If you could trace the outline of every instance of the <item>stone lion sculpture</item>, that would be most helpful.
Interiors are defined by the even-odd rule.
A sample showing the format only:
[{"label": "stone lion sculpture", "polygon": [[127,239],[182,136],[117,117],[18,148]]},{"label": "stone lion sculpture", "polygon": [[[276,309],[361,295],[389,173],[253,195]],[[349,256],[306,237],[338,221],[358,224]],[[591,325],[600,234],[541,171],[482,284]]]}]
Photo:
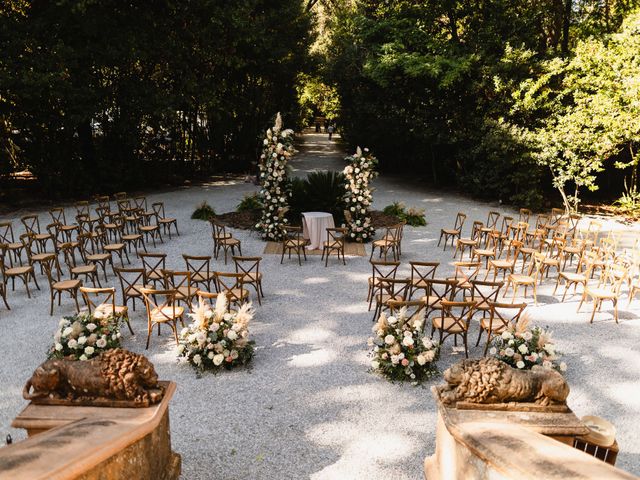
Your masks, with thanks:
[{"label": "stone lion sculpture", "polygon": [[152,364],[146,357],[123,349],[112,349],[104,352],[93,359],[86,361],[59,359],[48,360],[37,368],[23,389],[23,397],[36,403],[50,403],[53,399],[58,404],[67,401],[71,404],[106,404],[110,401],[123,401],[128,406],[142,407],[159,402],[165,391],[158,383],[158,377]]},{"label": "stone lion sculpture", "polygon": [[518,402],[531,402],[543,406],[565,404],[569,393],[569,387],[562,375],[554,370],[537,366],[530,370],[521,370],[513,368],[504,362],[494,358],[486,357],[479,360],[464,360],[451,367],[444,372],[444,378],[447,382],[446,386],[441,387],[440,396],[444,404],[453,405],[459,401],[484,404]]}]

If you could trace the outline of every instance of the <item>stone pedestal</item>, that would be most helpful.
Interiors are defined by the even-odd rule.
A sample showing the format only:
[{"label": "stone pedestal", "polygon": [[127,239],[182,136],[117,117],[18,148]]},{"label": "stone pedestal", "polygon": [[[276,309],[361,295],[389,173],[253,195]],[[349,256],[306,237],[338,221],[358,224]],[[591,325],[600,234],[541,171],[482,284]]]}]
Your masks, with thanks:
[{"label": "stone pedestal", "polygon": [[446,480],[460,478],[471,480],[538,480],[542,478],[549,480],[624,479],[628,480],[638,478],[571,447],[574,438],[586,433],[586,428],[572,412],[558,413],[479,410],[461,410],[443,405],[440,401],[435,387],[433,392],[438,404],[438,419],[436,435],[436,452],[425,460],[425,480]]},{"label": "stone pedestal", "polygon": [[87,480],[110,478],[174,480],[179,477],[181,469],[181,457],[171,450],[169,415],[169,402],[176,388],[174,382],[162,382],[166,387],[166,393],[161,403],[147,408],[123,408],[48,406],[29,404],[14,421],[12,426],[27,429],[29,439],[0,449],[0,479],[80,479]]}]

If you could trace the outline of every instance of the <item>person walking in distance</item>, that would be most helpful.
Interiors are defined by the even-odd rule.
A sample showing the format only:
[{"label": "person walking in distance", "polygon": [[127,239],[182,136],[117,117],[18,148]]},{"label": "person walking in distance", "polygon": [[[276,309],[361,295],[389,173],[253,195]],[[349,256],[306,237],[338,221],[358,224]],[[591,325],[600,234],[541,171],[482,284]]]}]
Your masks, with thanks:
[{"label": "person walking in distance", "polygon": [[330,141],[332,139],[332,135],[334,131],[334,129],[333,125],[329,125],[327,129],[328,133],[328,137]]}]

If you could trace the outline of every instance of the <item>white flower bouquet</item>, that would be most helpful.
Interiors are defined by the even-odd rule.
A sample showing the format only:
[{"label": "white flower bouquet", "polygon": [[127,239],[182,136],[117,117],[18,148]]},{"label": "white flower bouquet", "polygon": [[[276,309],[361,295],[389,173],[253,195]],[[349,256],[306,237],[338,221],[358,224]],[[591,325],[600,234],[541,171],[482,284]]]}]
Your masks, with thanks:
[{"label": "white flower bouquet", "polygon": [[562,373],[566,371],[567,365],[563,362],[558,362],[561,354],[557,351],[550,332],[537,326],[528,329],[529,318],[523,315],[514,326],[493,338],[489,354],[518,369],[530,369],[536,365],[557,370]]},{"label": "white flower bouquet", "polygon": [[377,160],[366,147],[363,151],[358,147],[355,154],[344,159],[349,163],[343,171],[345,179],[345,190],[344,201],[351,218],[346,222],[347,236],[350,240],[365,242],[372,240],[375,234],[370,214],[370,207],[372,203],[372,192],[369,186],[370,181],[376,176],[375,168]]},{"label": "white flower bouquet", "polygon": [[372,358],[371,365],[372,370],[380,372],[392,380],[410,381],[416,383],[429,379],[438,373],[436,362],[439,356],[439,345],[423,334],[424,321],[424,313],[408,318],[407,309],[402,307],[395,316],[387,316],[384,312],[380,315],[379,319],[372,329],[375,336],[369,339],[369,345],[373,348],[370,354]]},{"label": "white flower bouquet", "polygon": [[54,335],[54,345],[50,348],[49,358],[56,358],[71,357],[82,361],[90,359],[108,349],[119,348],[121,335],[118,320],[111,317],[97,319],[87,312],[62,318]]},{"label": "white flower bouquet", "polygon": [[208,304],[201,301],[192,307],[193,312],[189,315],[193,321],[189,326],[181,330],[178,348],[178,357],[184,359],[198,370],[218,370],[222,368],[230,369],[235,366],[246,364],[251,360],[254,350],[254,342],[248,339],[248,325],[254,315],[254,311],[250,303],[243,304],[237,311],[227,312],[227,300],[225,295],[219,295],[214,309]]},{"label": "white flower bouquet", "polygon": [[275,125],[267,130],[263,143],[263,148],[259,163],[261,188],[260,195],[260,200],[263,206],[261,218],[256,227],[262,234],[263,240],[280,241],[283,236],[283,227],[286,226],[287,220],[282,213],[286,211],[290,195],[287,177],[287,164],[289,159],[295,152],[293,145],[293,131],[289,129],[282,129],[282,119],[278,112]]}]

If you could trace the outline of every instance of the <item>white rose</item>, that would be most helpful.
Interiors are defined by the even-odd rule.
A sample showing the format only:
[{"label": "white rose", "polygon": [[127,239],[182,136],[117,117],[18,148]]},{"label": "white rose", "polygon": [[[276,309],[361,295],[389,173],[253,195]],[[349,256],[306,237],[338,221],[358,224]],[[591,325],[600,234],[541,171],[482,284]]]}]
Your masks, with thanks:
[{"label": "white rose", "polygon": [[522,336],[524,340],[529,341],[532,339],[532,333],[530,331],[526,331]]},{"label": "white rose", "polygon": [[77,348],[78,344],[76,340],[74,339],[70,339],[68,342],[68,347],[73,349]]},{"label": "white rose", "polygon": [[491,355],[495,355],[497,353],[497,349],[495,347],[491,347],[493,348],[490,348],[489,352]]},{"label": "white rose", "polygon": [[423,355],[419,355],[417,358],[417,361],[420,366],[422,366],[426,364],[427,363],[426,359]]},{"label": "white rose", "polygon": [[518,348],[519,352],[523,354],[527,354],[528,352],[528,348],[526,344],[521,344]]},{"label": "white rose", "polygon": [[508,331],[504,331],[501,335],[502,339],[507,340],[511,338],[512,336],[512,334]]},{"label": "white rose", "polygon": [[224,355],[222,354],[218,354],[214,356],[213,361],[214,365],[218,366],[221,365],[224,360]]},{"label": "white rose", "polygon": [[232,341],[237,339],[237,333],[233,330],[229,330],[228,334],[227,332],[227,337]]},{"label": "white rose", "polygon": [[84,349],[85,354],[89,356],[93,354],[95,351],[94,347],[90,346],[89,346]]},{"label": "white rose", "polygon": [[505,349],[505,355],[509,357],[512,357],[514,354],[515,353],[513,349],[509,347]]},{"label": "white rose", "polygon": [[389,316],[387,320],[387,322],[391,325],[393,325],[397,323],[397,318],[394,316]]},{"label": "white rose", "polygon": [[80,361],[85,361],[89,358],[85,357],[87,356],[83,354],[83,356],[82,354],[79,358]]},{"label": "white rose", "polygon": [[93,332],[97,327],[94,323],[90,323],[86,325],[86,329],[90,331],[88,332]]},{"label": "white rose", "polygon": [[427,337],[423,337],[422,340],[422,342],[425,348],[429,349],[432,348],[433,344],[433,342]]},{"label": "white rose", "polygon": [[226,321],[232,320],[231,319],[232,317],[230,313],[226,313],[223,315],[223,319]]},{"label": "white rose", "polygon": [[433,350],[429,350],[431,351],[426,352],[423,354],[427,362],[432,362],[435,358],[435,351]]},{"label": "white rose", "polygon": [[549,361],[544,361],[543,363],[543,367],[546,368],[550,368],[552,367],[552,363]]},{"label": "white rose", "polygon": [[379,368],[379,366],[380,366],[378,361],[375,360],[371,362],[371,368],[375,369],[374,370]]},{"label": "white rose", "polygon": [[395,343],[395,337],[392,335],[387,335],[384,339],[384,340],[386,344],[391,345]]},{"label": "white rose", "polygon": [[414,345],[414,341],[412,337],[405,336],[402,341],[402,343],[403,345],[408,347]]},{"label": "white rose", "polygon": [[516,367],[520,369],[524,368],[525,364],[523,361],[519,361],[516,363]]},{"label": "white rose", "polygon": [[57,351],[61,351],[63,348],[62,344],[58,343],[56,343],[55,346],[55,350]]},{"label": "white rose", "polygon": [[211,351],[210,351],[207,356],[211,361],[214,357],[214,353]]},{"label": "white rose", "polygon": [[565,362],[561,362],[559,366],[560,370],[560,371],[565,372],[567,369],[567,364]]},{"label": "white rose", "polygon": [[59,327],[61,328],[65,326],[66,323],[67,325],[67,320],[63,319],[62,318],[59,322]]},{"label": "white rose", "polygon": [[178,353],[181,354],[184,352],[185,348],[184,344],[179,344],[177,348]]},{"label": "white rose", "polygon": [[65,337],[69,336],[73,331],[74,330],[70,327],[68,327],[64,329],[62,333],[62,336]]},{"label": "white rose", "polygon": [[199,354],[195,354],[197,355],[194,355],[193,360],[194,364],[198,365],[198,366],[202,363],[202,359],[200,355]]}]

